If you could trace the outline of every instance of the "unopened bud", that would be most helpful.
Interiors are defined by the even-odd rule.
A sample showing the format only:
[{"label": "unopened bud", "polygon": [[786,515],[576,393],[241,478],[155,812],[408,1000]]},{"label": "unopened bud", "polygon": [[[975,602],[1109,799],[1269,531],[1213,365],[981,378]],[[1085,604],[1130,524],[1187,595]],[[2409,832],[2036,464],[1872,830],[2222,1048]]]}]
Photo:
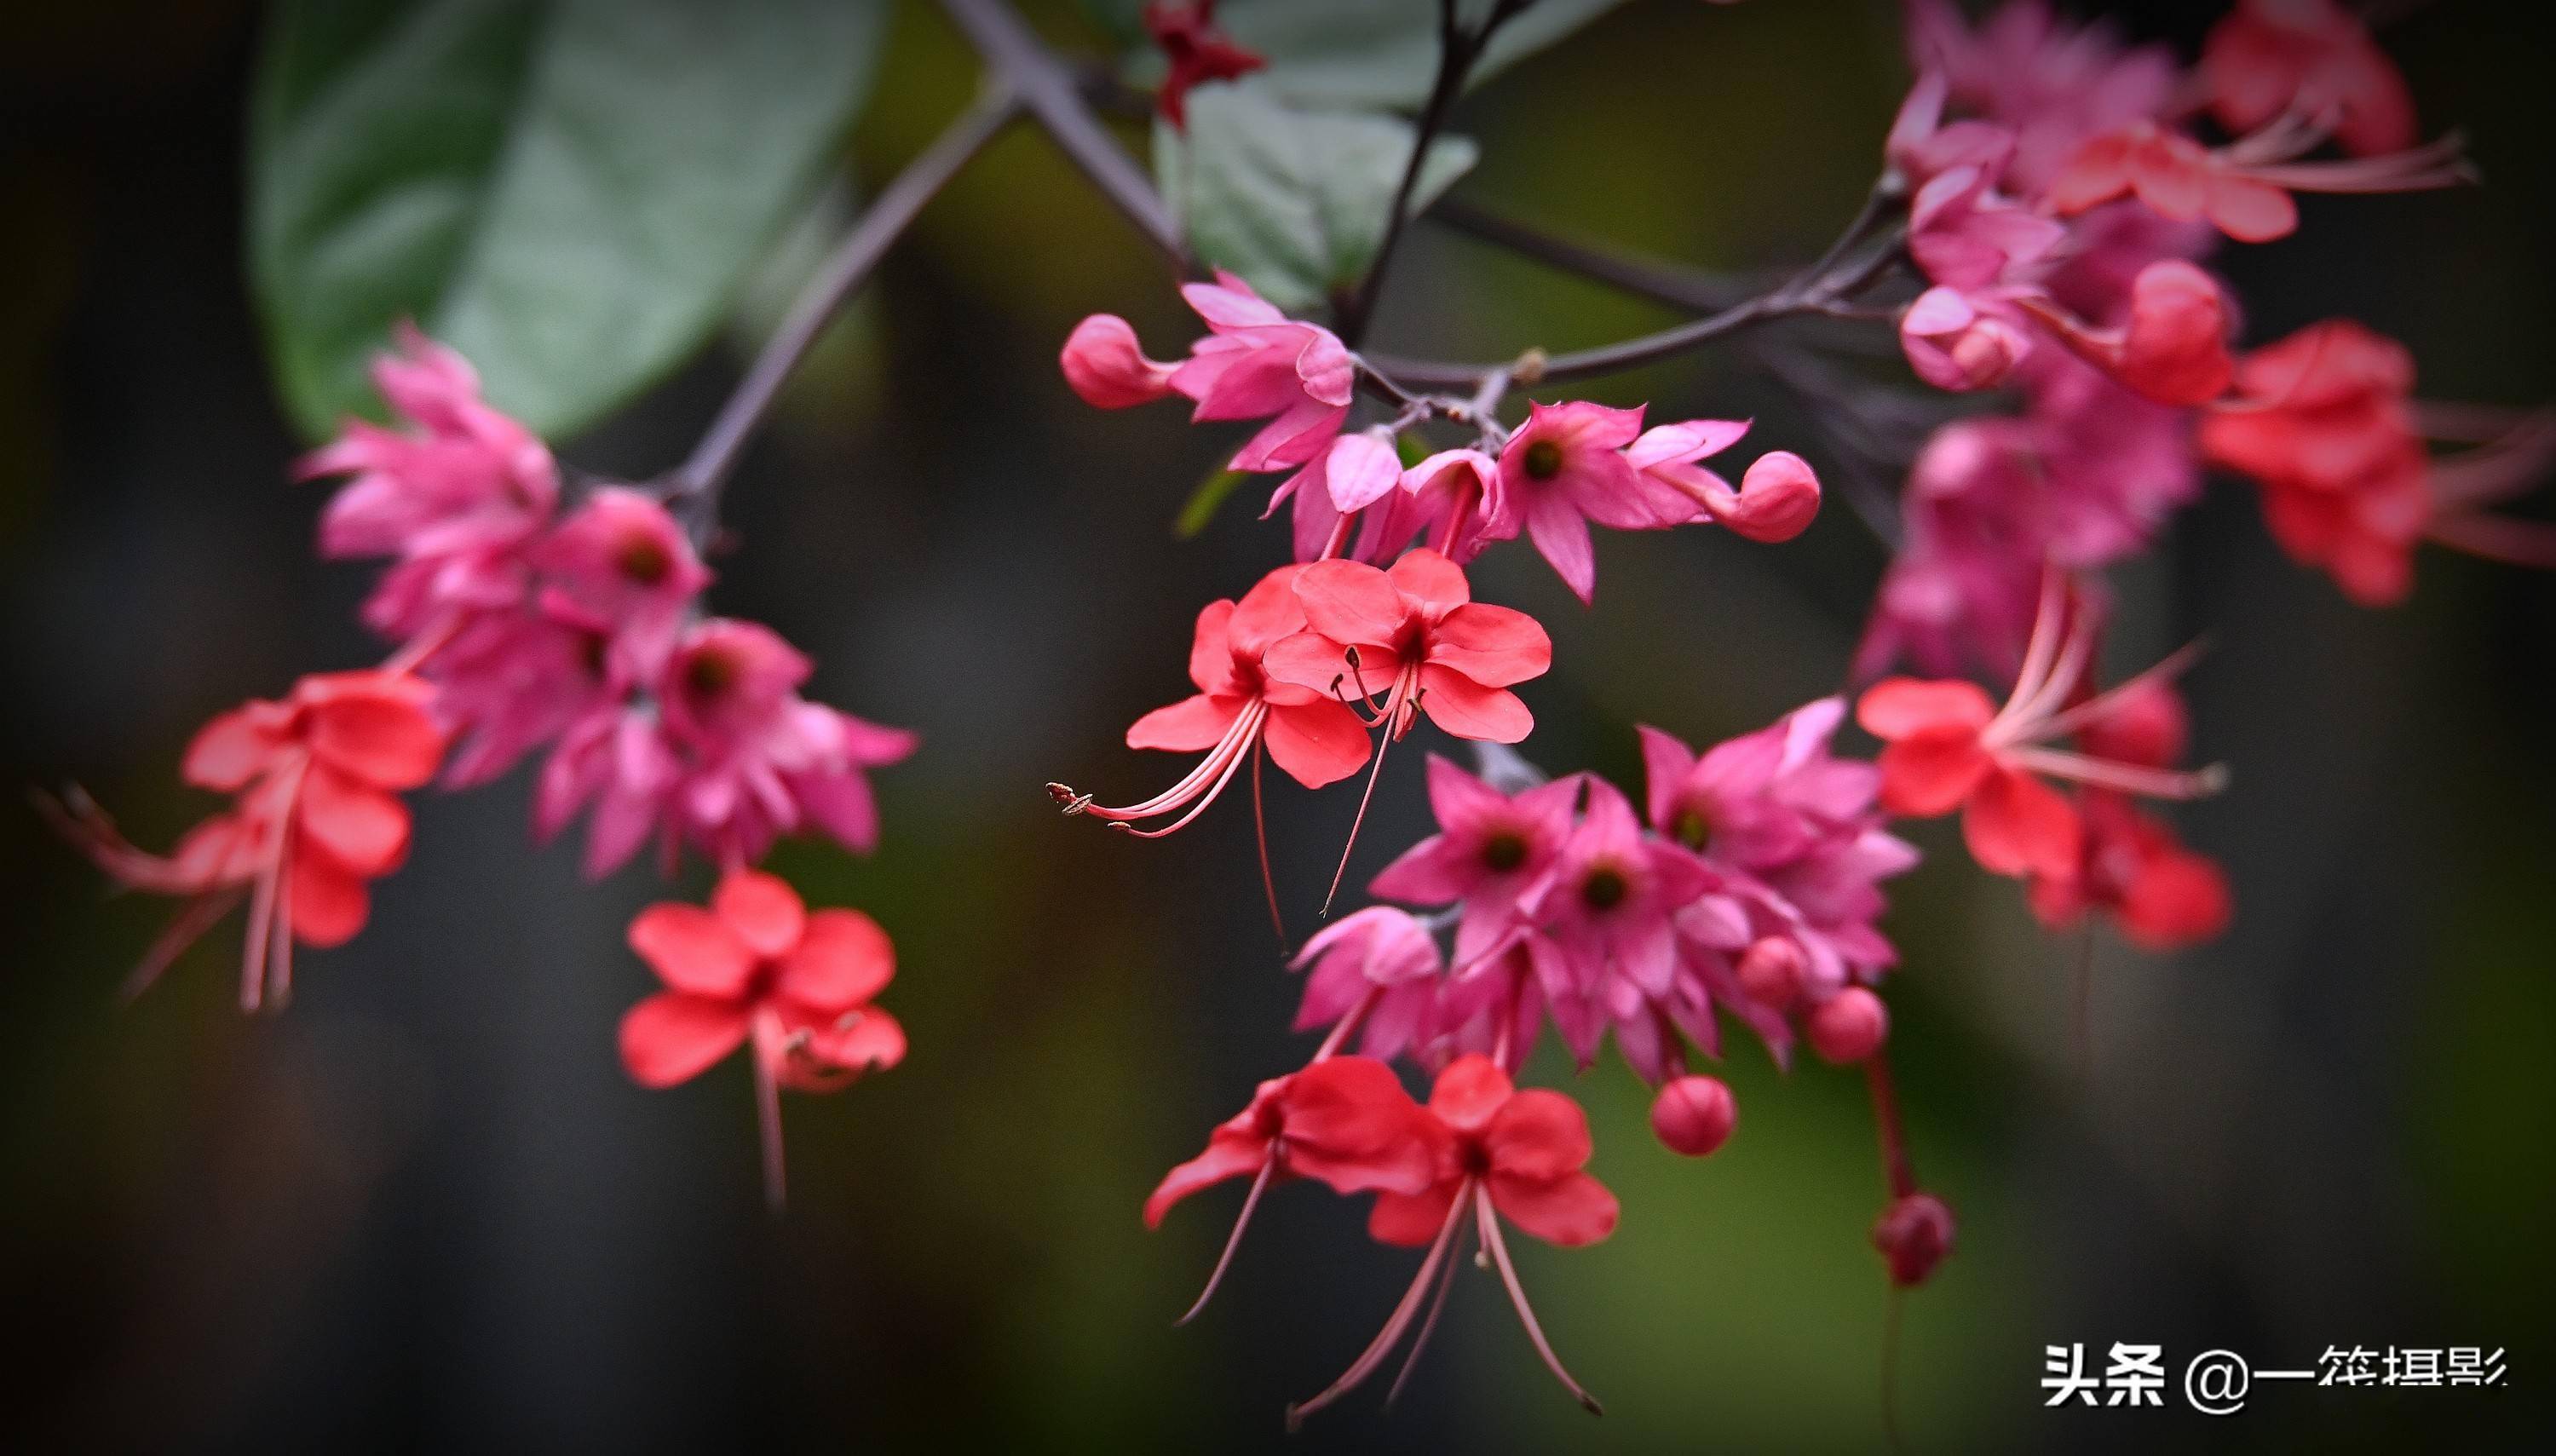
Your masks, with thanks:
[{"label": "unopened bud", "polygon": [[1651,1125],[1660,1141],[1672,1151],[1688,1157],[1703,1157],[1717,1150],[1729,1136],[1735,1125],[1735,1102],[1727,1086],[1718,1079],[1701,1075],[1686,1075],[1671,1080],[1661,1087],[1651,1108]]},{"label": "unopened bud", "polygon": [[1824,1060],[1841,1065],[1860,1063],[1878,1051],[1887,1037],[1888,1015],[1881,999],[1871,992],[1859,987],[1847,987],[1811,1011],[1806,1020],[1806,1034],[1815,1052]]}]

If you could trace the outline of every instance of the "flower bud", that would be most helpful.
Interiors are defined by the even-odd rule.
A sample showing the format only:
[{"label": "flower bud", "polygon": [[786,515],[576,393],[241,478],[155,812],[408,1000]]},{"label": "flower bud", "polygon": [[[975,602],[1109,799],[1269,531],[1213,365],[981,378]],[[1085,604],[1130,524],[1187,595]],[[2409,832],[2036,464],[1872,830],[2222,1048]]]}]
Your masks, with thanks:
[{"label": "flower bud", "polygon": [[1735,1125],[1735,1102],[1726,1085],[1712,1076],[1690,1075],[1673,1079],[1660,1088],[1650,1112],[1652,1127],[1662,1144],[1682,1156],[1702,1157],[1713,1153],[1727,1139]]},{"label": "flower bud", "polygon": [[1096,314],[1084,319],[1071,333],[1061,353],[1062,369],[1071,387],[1086,402],[1099,409],[1128,408],[1162,398],[1171,392],[1169,380],[1176,366],[1153,361],[1144,356],[1131,326],[1114,315]]},{"label": "flower bud", "polygon": [[1887,1037],[1888,1017],[1881,999],[1871,992],[1858,986],[1844,989],[1811,1011],[1805,1022],[1806,1035],[1815,1052],[1823,1059],[1839,1066],[1862,1062],[1878,1051]]},{"label": "flower bud", "polygon": [[2029,344],[2020,331],[2004,321],[1981,313],[1955,289],[1936,287],[1917,298],[1901,316],[1900,333],[1903,349],[1913,370],[1927,383],[1949,391],[1964,392],[1995,387],[2006,379]]},{"label": "flower bud", "polygon": [[1801,993],[1808,963],[1798,944],[1788,937],[1768,936],[1753,942],[1742,955],[1735,970],[1738,983],[1748,997],[1769,1008],[1780,1011],[1792,1005]]},{"label": "flower bud", "polygon": [[1880,1216],[1872,1231],[1872,1242],[1884,1257],[1891,1281],[1900,1288],[1921,1285],[1953,1248],[1957,1226],[1950,1208],[1935,1196],[1918,1191],[1896,1199]]},{"label": "flower bud", "polygon": [[1807,528],[1818,512],[1822,490],[1813,468],[1799,456],[1778,450],[1757,458],[1745,471],[1736,500],[1714,511],[1719,523],[1750,541],[1776,543],[1790,540]]},{"label": "flower bud", "polygon": [[2170,405],[2195,406],[2208,403],[2226,393],[2233,379],[2234,365],[2227,344],[2230,322],[2226,300],[2214,278],[2189,262],[2171,259],[2148,265],[2133,281],[2130,318],[2116,374],[2122,383],[2153,400]]}]

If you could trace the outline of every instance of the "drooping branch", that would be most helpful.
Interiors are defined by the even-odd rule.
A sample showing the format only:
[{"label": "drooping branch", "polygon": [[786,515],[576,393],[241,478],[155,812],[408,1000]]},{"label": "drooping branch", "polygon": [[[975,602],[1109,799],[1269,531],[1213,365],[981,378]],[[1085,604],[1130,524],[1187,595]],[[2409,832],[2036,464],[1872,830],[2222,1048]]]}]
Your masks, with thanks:
[{"label": "drooping branch", "polygon": [[994,75],[977,99],[878,195],[794,302],[783,321],[685,463],[666,479],[667,501],[699,542],[716,519],[719,494],[746,441],[769,411],[785,383],[847,298],[860,287],[933,197],[1021,111],[1022,97],[1006,78]]}]

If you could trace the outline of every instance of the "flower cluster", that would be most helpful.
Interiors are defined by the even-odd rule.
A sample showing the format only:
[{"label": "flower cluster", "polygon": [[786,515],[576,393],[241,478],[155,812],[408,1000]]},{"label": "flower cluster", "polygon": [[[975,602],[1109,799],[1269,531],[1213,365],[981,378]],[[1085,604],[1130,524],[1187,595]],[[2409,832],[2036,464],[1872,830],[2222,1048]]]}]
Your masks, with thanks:
[{"label": "flower cluster", "polygon": [[[654,837],[669,874],[688,846],[727,871],[719,899],[730,941],[658,906],[633,927],[634,944],[676,991],[634,1011],[623,1042],[633,1077],[652,1086],[684,1079],[753,1029],[760,1079],[808,1089],[839,1084],[826,1072],[894,1064],[904,1045],[894,1023],[860,1004],[886,981],[887,941],[864,916],[831,909],[806,918],[789,887],[748,869],[783,835],[815,830],[863,853],[875,845],[878,819],[865,771],[910,754],[915,738],[802,698],[811,663],[765,626],[701,613],[710,574],[657,487],[592,482],[572,493],[544,442],[481,398],[475,371],[456,353],[407,327],[372,374],[399,428],[357,421],[296,466],[300,478],[343,478],[320,518],[322,556],[390,559],[361,615],[397,648],[381,669],[307,676],[284,703],[254,701],[207,724],[187,752],[189,783],[239,796],[164,859],[134,850],[83,794],[47,805],[64,831],[122,884],[188,898],[179,919],[134,975],[137,991],[243,897],[251,904],[241,994],[246,1008],[283,1004],[290,991],[293,943],[329,947],[351,938],[368,917],[368,882],[397,868],[409,849],[410,813],[395,795],[441,777],[448,789],[485,783],[547,745],[536,797],[536,832],[545,840],[590,807],[586,870],[606,874]],[[779,1189],[777,1124],[767,1106],[767,1147]]]},{"label": "flower cluster", "polygon": [[[2190,74],[2160,48],[2125,48],[2102,28],[2071,29],[2038,0],[2010,0],[1974,31],[1945,0],[1909,0],[1911,55],[1920,73],[1887,143],[1892,174],[1909,193],[1907,256],[1929,286],[1899,314],[1902,347],[1919,378],[1954,392],[2013,386],[2021,411],[1965,418],[1942,429],[1918,456],[1902,505],[1904,543],[1883,585],[1859,664],[1869,674],[1902,657],[1938,674],[1971,663],[2006,678],[2018,667],[2044,569],[2089,573],[2146,549],[2172,513],[2197,495],[2205,462],[2255,476],[2276,538],[2297,559],[2328,568],[2357,599],[2387,600],[2403,595],[2412,544],[2424,535],[2518,560],[2556,560],[2556,546],[2507,521],[2475,525],[2469,510],[2517,491],[2534,472],[2514,463],[2452,499],[2401,417],[2411,371],[2400,349],[2352,324],[2323,325],[2238,362],[2229,345],[2239,312],[2221,281],[2197,263],[2220,238],[2259,243],[2296,229],[2295,194],[2400,192],[2467,181],[2455,140],[2420,146],[2404,80],[2352,14],[2330,0],[2245,0],[2214,30]],[[2537,463],[2544,429],[2531,421],[2526,450],[2502,449]]]}]

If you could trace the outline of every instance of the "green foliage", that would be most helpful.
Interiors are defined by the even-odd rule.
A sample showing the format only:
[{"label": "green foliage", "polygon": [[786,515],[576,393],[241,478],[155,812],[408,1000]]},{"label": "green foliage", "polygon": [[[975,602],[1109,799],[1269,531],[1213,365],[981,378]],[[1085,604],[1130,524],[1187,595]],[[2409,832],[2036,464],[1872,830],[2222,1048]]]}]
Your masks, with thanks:
[{"label": "green foliage", "polygon": [[[1414,128],[1391,116],[1297,109],[1277,97],[1257,76],[1239,82],[1199,87],[1187,97],[1187,135],[1157,121],[1154,147],[1157,180],[1199,258],[1240,275],[1268,300],[1291,313],[1313,307],[1364,275],[1382,238],[1394,194],[1412,154]],[[1422,208],[1472,165],[1477,151],[1468,139],[1442,136],[1433,142],[1410,206]]]},{"label": "green foliage", "polygon": [[1174,522],[1174,535],[1180,539],[1191,539],[1202,533],[1236,487],[1249,477],[1243,472],[1220,467],[1205,478],[1185,502]]},{"label": "green foliage", "polygon": [[548,434],[574,433],[665,374],[708,334],[780,228],[800,210],[870,86],[887,8],[877,0],[287,0],[271,23],[254,97],[250,148],[249,258],[281,391],[296,423],[315,436],[372,405],[363,367],[398,320],[410,317],[473,360],[494,403]]}]

